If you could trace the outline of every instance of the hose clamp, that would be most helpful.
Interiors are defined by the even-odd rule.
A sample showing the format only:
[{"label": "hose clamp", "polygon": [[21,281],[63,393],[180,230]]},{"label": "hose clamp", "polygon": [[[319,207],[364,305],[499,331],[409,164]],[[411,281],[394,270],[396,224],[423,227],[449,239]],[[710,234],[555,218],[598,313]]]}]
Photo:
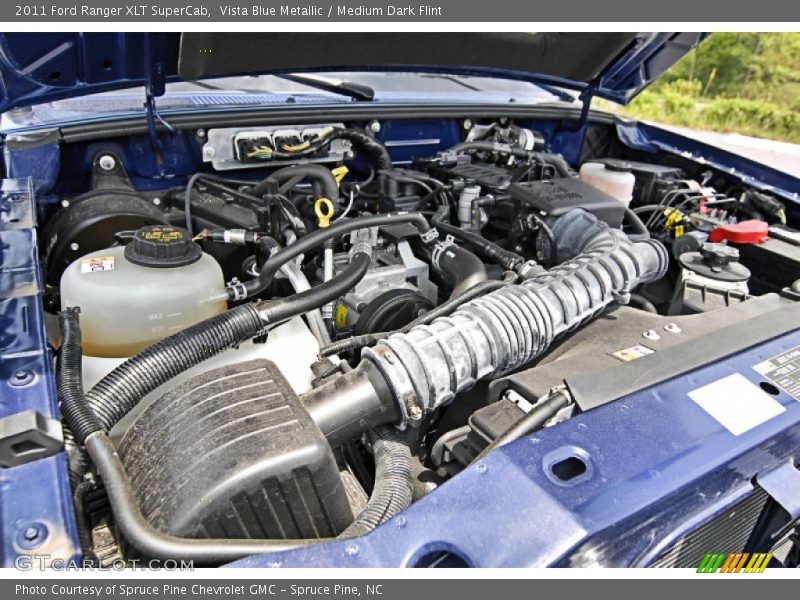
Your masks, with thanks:
[{"label": "hose clamp", "polygon": [[237,302],[246,299],[248,294],[245,285],[236,278],[234,278],[226,284],[226,288],[230,297],[232,301]]},{"label": "hose clamp", "polygon": [[372,259],[373,253],[373,248],[377,245],[378,239],[378,227],[364,228],[352,231],[350,237],[351,247],[349,253],[351,259],[356,254],[360,252],[366,254]]},{"label": "hose clamp", "polygon": [[435,241],[439,238],[439,233],[435,227],[433,227],[426,232],[420,233],[420,237],[425,244],[429,244]]},{"label": "hose clamp", "polygon": [[435,245],[432,251],[431,258],[432,263],[436,269],[441,269],[440,264],[441,255],[449,248],[456,245],[454,237],[451,235],[447,235],[446,238]]}]

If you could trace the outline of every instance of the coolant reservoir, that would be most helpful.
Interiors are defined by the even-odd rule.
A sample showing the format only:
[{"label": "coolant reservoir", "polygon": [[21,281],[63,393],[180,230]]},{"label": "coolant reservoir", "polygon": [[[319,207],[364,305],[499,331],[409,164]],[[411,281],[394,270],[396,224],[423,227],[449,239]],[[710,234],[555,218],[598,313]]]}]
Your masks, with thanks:
[{"label": "coolant reservoir", "polygon": [[222,270],[214,258],[204,253],[198,245],[192,242],[185,230],[169,226],[157,225],[139,229],[130,244],[95,252],[73,262],[61,277],[61,308],[78,306],[81,310],[81,324],[84,354],[99,357],[127,357],[137,353],[152,344],[189,326],[227,310],[227,297]]},{"label": "coolant reservoir", "polygon": [[625,162],[609,160],[603,163],[597,162],[587,162],[582,165],[579,172],[580,179],[593,186],[604,191],[618,199],[627,207],[632,199],[636,177],[630,172],[630,168]]}]

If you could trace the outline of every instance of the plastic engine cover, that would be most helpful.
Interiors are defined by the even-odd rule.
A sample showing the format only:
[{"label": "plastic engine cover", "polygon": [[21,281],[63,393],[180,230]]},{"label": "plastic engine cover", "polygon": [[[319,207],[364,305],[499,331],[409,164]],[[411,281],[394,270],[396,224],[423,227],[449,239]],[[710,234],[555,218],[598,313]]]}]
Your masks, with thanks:
[{"label": "plastic engine cover", "polygon": [[268,360],[253,360],[212,370],[186,381],[149,406],[126,433],[119,450],[146,518],[158,529],[176,535],[201,538],[207,537],[291,539],[335,536],[351,523],[353,517],[331,448],[278,369]]}]

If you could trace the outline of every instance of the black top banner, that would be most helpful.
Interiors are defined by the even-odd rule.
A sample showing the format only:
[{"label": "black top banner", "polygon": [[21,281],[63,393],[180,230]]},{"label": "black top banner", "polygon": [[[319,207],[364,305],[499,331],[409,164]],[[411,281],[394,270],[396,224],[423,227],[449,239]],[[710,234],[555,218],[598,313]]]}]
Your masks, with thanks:
[{"label": "black top banner", "polygon": [[412,23],[435,22],[618,22],[800,22],[800,3],[783,0],[762,0],[758,2],[735,0],[724,2],[713,0],[674,0],[668,2],[644,2],[640,0],[574,0],[567,2],[504,0],[432,0],[428,2],[377,2],[337,0],[166,0],[156,3],[137,3],[133,0],[50,0],[43,2],[16,1],[0,3],[0,20],[8,23],[35,22],[258,22],[262,23],[309,22],[385,22]]}]

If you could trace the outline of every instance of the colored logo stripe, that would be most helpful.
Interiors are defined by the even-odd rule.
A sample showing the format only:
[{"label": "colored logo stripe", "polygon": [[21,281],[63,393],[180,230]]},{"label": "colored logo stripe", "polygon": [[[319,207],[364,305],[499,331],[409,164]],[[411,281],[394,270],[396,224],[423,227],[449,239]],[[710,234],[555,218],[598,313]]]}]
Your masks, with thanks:
[{"label": "colored logo stripe", "polygon": [[738,573],[743,571],[745,573],[762,573],[766,568],[773,557],[772,553],[736,553],[732,554],[718,553],[708,553],[704,557],[697,569],[697,573]]}]

